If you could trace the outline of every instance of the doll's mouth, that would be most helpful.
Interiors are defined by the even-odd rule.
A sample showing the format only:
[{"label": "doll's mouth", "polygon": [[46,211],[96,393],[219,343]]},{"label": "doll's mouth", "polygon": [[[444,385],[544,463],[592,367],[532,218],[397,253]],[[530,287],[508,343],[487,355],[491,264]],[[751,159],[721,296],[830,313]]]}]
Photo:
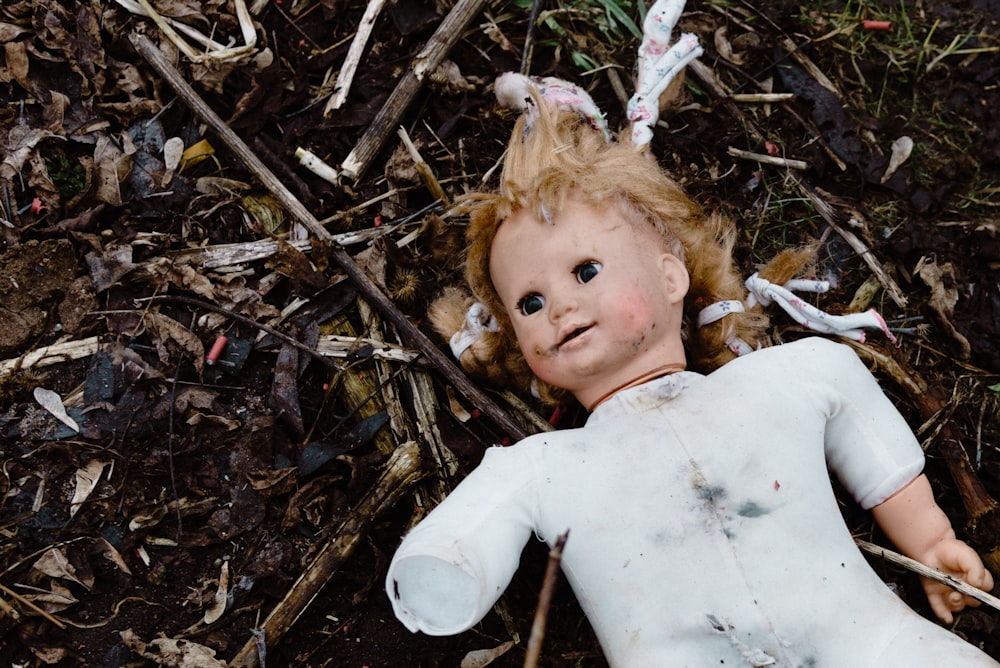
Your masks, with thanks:
[{"label": "doll's mouth", "polygon": [[578,337],[589,330],[593,325],[587,325],[585,326],[581,326],[574,329],[561,338],[557,346],[559,348],[563,347],[564,345]]}]

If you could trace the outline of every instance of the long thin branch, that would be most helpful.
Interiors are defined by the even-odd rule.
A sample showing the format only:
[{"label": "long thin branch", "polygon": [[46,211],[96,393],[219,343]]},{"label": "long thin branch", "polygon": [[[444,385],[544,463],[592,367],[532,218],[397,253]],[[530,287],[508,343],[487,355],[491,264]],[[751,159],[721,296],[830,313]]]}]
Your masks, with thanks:
[{"label": "long thin branch", "polygon": [[931,568],[915,560],[888,549],[860,539],[855,539],[856,544],[864,551],[907,569],[920,575],[942,583],[997,610],[1000,610],[1000,598],[995,597],[988,593],[940,571]]},{"label": "long thin branch", "polygon": [[[510,417],[490,398],[472,383],[431,340],[412,323],[362,270],[344,248],[337,244],[332,235],[250,149],[244,141],[219,117],[184,79],[158,48],[145,35],[133,34],[130,39],[136,49],[197,115],[211,127],[227,147],[236,154],[256,177],[311,234],[329,246],[331,256],[352,281],[360,293],[381,315],[392,323],[409,343],[420,350],[463,395],[513,438],[520,439],[526,435],[525,430]],[[474,0],[481,6],[482,0]]]},{"label": "long thin branch", "polygon": [[557,580],[564,548],[569,536],[569,529],[558,536],[556,542],[550,550],[545,574],[526,652],[523,668],[536,668],[541,652],[542,643],[546,630],[549,611]]}]

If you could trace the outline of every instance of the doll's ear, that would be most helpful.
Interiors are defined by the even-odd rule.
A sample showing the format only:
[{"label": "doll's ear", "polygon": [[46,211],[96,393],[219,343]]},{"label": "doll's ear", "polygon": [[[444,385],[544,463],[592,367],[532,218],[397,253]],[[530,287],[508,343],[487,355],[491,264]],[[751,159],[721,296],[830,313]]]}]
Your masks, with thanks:
[{"label": "doll's ear", "polygon": [[663,253],[660,257],[660,269],[664,279],[664,283],[670,303],[682,304],[690,288],[690,275],[684,263],[675,255],[671,253]]}]

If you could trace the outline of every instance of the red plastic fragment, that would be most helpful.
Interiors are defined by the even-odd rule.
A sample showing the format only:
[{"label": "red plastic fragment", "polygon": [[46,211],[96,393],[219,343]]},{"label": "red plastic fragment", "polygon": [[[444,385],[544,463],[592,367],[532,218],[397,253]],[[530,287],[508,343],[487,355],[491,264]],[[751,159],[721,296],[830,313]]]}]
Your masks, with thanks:
[{"label": "red plastic fragment", "polygon": [[892,21],[872,20],[862,20],[862,26],[868,30],[880,30],[887,31],[892,29]]},{"label": "red plastic fragment", "polygon": [[227,342],[227,337],[220,335],[216,339],[210,350],[206,356],[206,364],[211,365],[215,364],[222,352]]}]

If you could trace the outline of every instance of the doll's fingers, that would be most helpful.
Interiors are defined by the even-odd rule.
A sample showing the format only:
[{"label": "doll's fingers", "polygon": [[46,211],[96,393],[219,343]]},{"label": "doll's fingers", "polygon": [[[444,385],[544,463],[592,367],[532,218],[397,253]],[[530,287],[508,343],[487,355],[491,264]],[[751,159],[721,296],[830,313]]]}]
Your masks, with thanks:
[{"label": "doll's fingers", "polygon": [[963,549],[956,554],[952,570],[964,581],[973,586],[988,591],[993,588],[993,577],[986,568],[978,554],[970,547],[963,545]]},{"label": "doll's fingers", "polygon": [[951,624],[954,619],[950,606],[947,602],[945,597],[938,593],[928,593],[928,600],[932,610],[941,622],[947,625]]}]

